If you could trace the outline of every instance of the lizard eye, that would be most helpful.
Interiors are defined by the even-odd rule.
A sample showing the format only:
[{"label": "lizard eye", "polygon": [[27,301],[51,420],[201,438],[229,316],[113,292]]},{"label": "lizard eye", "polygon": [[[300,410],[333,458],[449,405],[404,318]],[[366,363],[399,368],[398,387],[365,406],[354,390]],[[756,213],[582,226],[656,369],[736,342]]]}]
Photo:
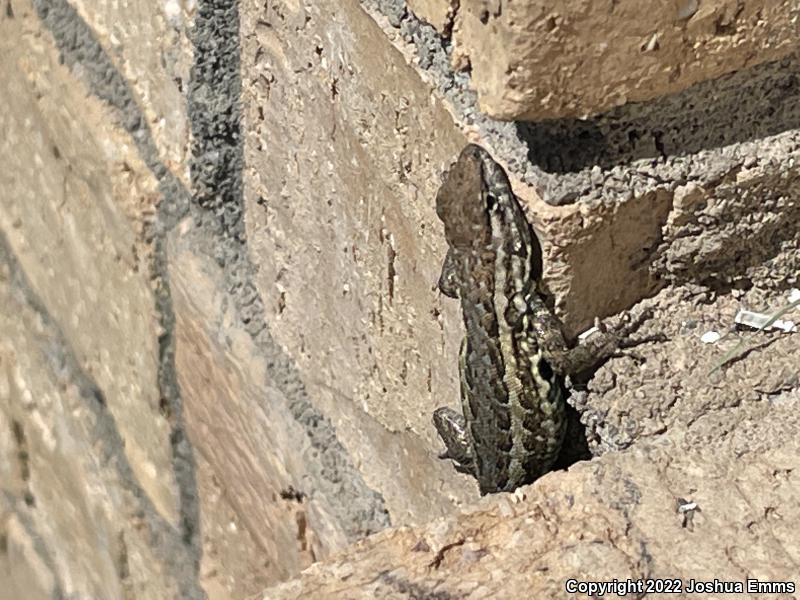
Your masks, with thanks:
[{"label": "lizard eye", "polygon": [[493,209],[497,202],[497,201],[496,197],[492,194],[487,194],[486,197],[486,205],[489,210]]}]

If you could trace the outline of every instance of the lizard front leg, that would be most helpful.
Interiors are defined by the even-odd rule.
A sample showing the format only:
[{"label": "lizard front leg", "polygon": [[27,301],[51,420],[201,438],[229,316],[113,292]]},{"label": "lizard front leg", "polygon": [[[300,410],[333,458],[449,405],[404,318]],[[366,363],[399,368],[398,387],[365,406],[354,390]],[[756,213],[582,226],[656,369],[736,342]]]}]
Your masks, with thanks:
[{"label": "lizard front leg", "polygon": [[598,331],[576,346],[570,347],[564,338],[560,321],[545,303],[540,294],[532,294],[527,301],[531,317],[531,321],[543,355],[554,370],[561,375],[573,375],[585,372],[596,367],[618,353],[620,349],[654,341],[663,341],[664,337],[659,335],[645,337],[638,339],[631,338],[631,334],[639,328],[644,320],[648,317],[648,313],[644,313],[635,320],[623,323],[612,331]]}]

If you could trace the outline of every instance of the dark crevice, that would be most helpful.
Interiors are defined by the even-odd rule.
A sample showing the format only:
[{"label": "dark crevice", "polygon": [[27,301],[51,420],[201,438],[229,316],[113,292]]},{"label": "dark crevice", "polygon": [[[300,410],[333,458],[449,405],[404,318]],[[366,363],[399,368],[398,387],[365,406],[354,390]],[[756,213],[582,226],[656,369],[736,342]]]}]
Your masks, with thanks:
[{"label": "dark crevice", "polygon": [[565,438],[564,442],[557,458],[552,468],[554,470],[560,470],[567,469],[577,462],[591,460],[592,456],[587,437],[587,427],[581,423],[581,414],[571,405],[567,403],[566,410],[566,418],[567,422]]}]

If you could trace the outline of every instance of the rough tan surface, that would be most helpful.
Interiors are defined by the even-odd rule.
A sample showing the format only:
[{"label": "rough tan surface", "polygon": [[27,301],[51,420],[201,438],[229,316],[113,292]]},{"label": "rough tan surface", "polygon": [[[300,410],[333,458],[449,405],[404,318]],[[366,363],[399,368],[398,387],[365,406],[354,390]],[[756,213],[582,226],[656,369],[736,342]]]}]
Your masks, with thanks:
[{"label": "rough tan surface", "polygon": [[147,248],[140,237],[157,197],[155,186],[127,138],[109,122],[107,108],[74,80],[29,6],[19,1],[1,22],[4,84],[1,91],[4,171],[1,177],[0,228],[2,234],[0,299],[0,438],[2,442],[0,516],[0,568],[4,597],[102,597],[179,595],[192,589],[184,586],[191,558],[179,548],[177,485],[171,469],[170,426],[161,414],[156,380],[158,368],[156,320],[147,266]]},{"label": "rough tan surface", "polygon": [[426,22],[430,24],[439,31],[444,32],[452,25],[452,21],[459,3],[452,0],[409,0],[407,4],[409,9]]},{"label": "rough tan surface", "polygon": [[[485,598],[500,595],[512,597],[586,597],[564,592],[566,580],[609,581],[616,579],[681,578],[686,586],[689,579],[745,582],[746,577],[767,581],[790,581],[796,577],[800,546],[792,521],[798,517],[797,501],[800,488],[795,430],[800,423],[794,406],[784,404],[754,418],[751,411],[741,411],[736,430],[724,438],[712,434],[713,426],[695,425],[710,434],[702,448],[688,441],[686,428],[677,428],[656,442],[549,475],[514,495],[498,495],[483,500],[475,509],[417,528],[404,528],[381,533],[304,572],[299,579],[266,591],[262,597],[276,600],[311,596],[332,598]],[[677,509],[679,500],[697,502],[698,509],[687,526]]]},{"label": "rough tan surface", "polygon": [[[454,487],[452,474],[431,456],[438,446],[429,416],[443,398],[456,400],[456,374],[447,358],[456,356],[459,340],[457,306],[441,300],[435,286],[444,254],[443,239],[428,233],[440,230],[432,202],[442,171],[464,140],[453,130],[443,109],[430,101],[428,91],[396,52],[375,53],[382,43],[381,30],[352,2],[319,3],[312,10],[254,14],[243,23],[256,31],[245,47],[245,61],[259,57],[248,69],[255,74],[246,93],[248,134],[245,149],[249,172],[245,195],[251,257],[260,267],[255,281],[264,300],[266,321],[277,342],[290,351],[312,396],[326,414],[332,415],[338,434],[370,484],[380,489],[394,522],[411,523],[439,516],[473,494]],[[298,68],[315,39],[326,39],[312,68],[316,77],[298,76]],[[300,37],[281,36],[282,21],[300,20],[302,11],[310,19]],[[297,151],[313,139],[313,152]],[[357,63],[345,57],[363,57]],[[376,454],[375,448],[393,448]]]},{"label": "rough tan surface", "polygon": [[486,2],[482,0],[462,0],[456,17],[454,54],[471,65],[473,84],[478,93],[482,110],[497,118],[531,120],[562,117],[580,117],[599,113],[628,102],[644,101],[685,89],[694,83],[782,57],[797,48],[799,10],[796,3],[773,0],[747,2],[730,0],[663,2],[629,0],[593,2],[578,1],[562,2],[556,6],[543,2]]},{"label": "rough tan surface", "polygon": [[[173,516],[160,512],[137,473],[144,467],[154,471],[158,447],[148,457],[126,456],[122,430],[111,413],[113,398],[104,397],[89,373],[78,364],[66,340],[46,312],[36,310],[20,269],[3,243],[0,271],[0,300],[4,308],[0,322],[3,337],[0,349],[0,435],[2,495],[0,499],[0,571],[4,583],[0,598],[50,598],[78,594],[94,597],[158,597],[180,595],[188,590],[184,585],[188,557],[181,555]],[[154,427],[146,412],[128,426]],[[169,464],[160,466],[163,483],[169,482]]]},{"label": "rough tan surface", "polygon": [[[681,541],[672,496],[698,493],[703,508],[694,525],[708,523],[720,545],[741,534],[740,513],[725,512],[705,486],[776,509],[750,529],[750,548],[778,555],[775,570],[789,564],[773,545],[776,538],[793,557],[792,536],[761,524],[793,512],[767,494],[771,488],[744,470],[740,497],[726,483],[735,474],[725,456],[755,449],[777,465],[791,440],[781,436],[794,405],[796,337],[783,338],[704,388],[703,367],[712,354],[682,322],[727,324],[743,289],[757,288],[740,299],[753,307],[775,306],[798,273],[797,135],[791,130],[792,68],[769,80],[768,113],[753,113],[758,127],[737,133],[730,160],[703,178],[645,168],[618,178],[634,192],[617,203],[603,197],[556,207],[511,168],[515,186],[547,240],[548,283],[573,331],[600,314],[613,313],[666,284],[649,330],[669,332],[671,343],[641,349],[643,368],[627,357],[610,363],[573,402],[581,411],[597,461],[546,478],[527,492],[554,517],[548,528],[524,503],[500,509],[488,498],[463,531],[453,515],[478,500],[475,483],[435,457],[441,447],[429,419],[434,406],[457,403],[456,355],[462,328],[457,304],[434,291],[445,245],[432,203],[441,174],[467,138],[486,141],[478,128],[462,132],[421,66],[387,41],[384,29],[355,2],[217,3],[145,5],[8,0],[1,6],[0,154],[0,518],[0,597],[247,598],[389,525],[420,527],[378,535],[376,542],[440,531],[404,557],[424,565],[452,538],[470,540],[443,553],[439,571],[476,568],[459,582],[503,580],[506,567],[545,547],[550,566],[571,549],[600,577],[621,560],[629,572],[677,573],[684,546],[647,541],[672,525]],[[377,578],[396,594],[425,595],[414,570]],[[729,563],[745,564],[710,545],[706,572],[736,573]],[[640,490],[648,510],[628,519],[621,487]],[[726,142],[725,135],[675,152],[688,162]],[[614,187],[606,171],[591,170],[591,191]],[[677,456],[691,476],[670,471],[667,456]],[[683,121],[668,121],[670,130],[695,130]],[[490,580],[479,570],[499,556]],[[354,564],[349,582],[371,573]],[[782,368],[762,373],[760,359]],[[713,303],[695,308],[692,293]],[[724,94],[736,96],[737,79]]]},{"label": "rough tan surface", "polygon": [[[734,327],[734,319],[739,308],[770,314],[790,303],[786,296],[763,292],[756,288],[719,297],[709,288],[694,286],[667,289],[646,303],[654,308],[654,319],[643,332],[660,332],[669,337],[667,344],[642,346],[633,350],[630,358],[609,362],[589,382],[588,393],[574,393],[571,400],[581,410],[592,452],[598,454],[656,440],[675,429],[686,429],[687,443],[701,448],[715,437],[725,438],[738,429],[742,417],[769,420],[775,407],[797,407],[800,370],[798,334],[758,333]],[[703,343],[701,337],[708,332],[718,332],[723,338],[717,343]],[[734,349],[736,358],[719,370],[715,368]],[[794,309],[785,317],[797,321],[800,311]]]},{"label": "rough tan surface", "polygon": [[[14,61],[20,68],[10,70],[3,92],[8,111],[1,117],[6,146],[17,150],[7,156],[3,180],[4,196],[0,224],[34,289],[63,330],[86,369],[96,378],[127,440],[126,451],[142,481],[165,516],[176,516],[171,482],[158,473],[169,460],[166,424],[155,418],[152,426],[142,427],[139,420],[157,417],[155,341],[151,335],[155,322],[146,270],[141,263],[142,248],[133,228],[141,228],[141,222],[152,209],[155,187],[152,180],[132,177],[123,167],[126,161],[135,169],[143,169],[119,135],[104,123],[108,116],[99,103],[85,104],[81,89],[69,86],[67,71],[59,66],[51,47],[33,55],[32,48],[6,43],[6,61]],[[109,358],[120,355],[128,346],[137,350],[112,367]],[[41,77],[39,70],[47,67],[55,71],[50,78]],[[108,169],[96,165],[98,155],[108,161]],[[78,125],[80,117],[86,117],[87,125]],[[125,218],[129,214],[137,220],[131,223]],[[137,200],[129,199],[132,189]],[[55,276],[61,284],[53,286]]]},{"label": "rough tan surface", "polygon": [[[258,383],[264,379],[264,368],[247,333],[233,323],[221,300],[218,268],[212,262],[193,255],[185,241],[192,233],[184,222],[181,237],[174,240],[171,247],[177,338],[176,366],[184,399],[189,434],[199,452],[198,466],[207,487],[202,495],[209,509],[203,511],[206,563],[205,571],[210,577],[231,578],[232,595],[253,587],[253,581],[284,579],[297,565],[310,564],[311,559],[299,557],[300,544],[294,543],[299,531],[294,520],[286,517],[294,511],[279,495],[288,488],[300,466],[292,463],[290,456],[275,453],[290,444],[285,438],[293,434],[289,424],[262,410],[262,403],[267,392]],[[233,573],[221,572],[214,564],[216,555],[238,548],[240,556],[223,562],[226,572],[242,560],[242,568]],[[326,543],[342,546],[344,540],[335,538]],[[251,571],[251,561],[257,561],[262,569]],[[309,549],[310,558],[320,553],[319,547]]]}]

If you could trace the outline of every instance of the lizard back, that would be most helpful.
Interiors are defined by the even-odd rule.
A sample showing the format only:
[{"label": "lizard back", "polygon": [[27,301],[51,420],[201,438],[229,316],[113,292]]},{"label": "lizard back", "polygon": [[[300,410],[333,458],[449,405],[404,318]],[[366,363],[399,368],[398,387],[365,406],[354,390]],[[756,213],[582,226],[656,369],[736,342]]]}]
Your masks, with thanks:
[{"label": "lizard back", "polygon": [[541,273],[541,249],[503,170],[483,148],[469,144],[448,172],[436,198],[437,214],[443,222],[449,249],[439,286],[444,294],[460,298],[465,329],[461,360],[462,406],[468,443],[472,445],[473,467],[481,492],[510,491],[533,480],[550,469],[563,442],[565,426],[565,404],[560,381],[543,357],[537,338],[536,316],[547,310],[537,288]]}]

